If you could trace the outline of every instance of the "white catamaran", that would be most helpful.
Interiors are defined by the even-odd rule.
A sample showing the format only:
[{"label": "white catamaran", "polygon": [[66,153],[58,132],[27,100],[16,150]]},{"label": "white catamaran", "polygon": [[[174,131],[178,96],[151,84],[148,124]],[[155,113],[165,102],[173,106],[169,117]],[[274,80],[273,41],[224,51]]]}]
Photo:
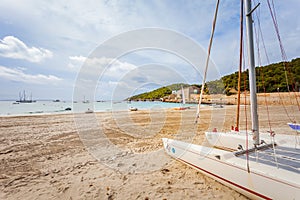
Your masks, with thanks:
[{"label": "white catamaran", "polygon": [[[235,151],[227,151],[205,146],[197,145],[167,138],[162,139],[165,150],[167,154],[184,163],[198,170],[204,174],[236,190],[252,199],[300,199],[300,149],[287,145],[282,145],[280,143],[275,143],[272,139],[268,140],[265,136],[259,134],[257,107],[256,85],[255,66],[254,59],[252,14],[256,7],[252,10],[251,5],[251,0],[245,0],[246,21],[249,61],[249,74],[250,92],[252,131],[251,139],[254,140],[248,145],[252,147],[248,149],[246,144],[243,149]],[[200,107],[203,91],[202,89],[200,96],[198,110]],[[216,9],[215,18],[216,19],[219,2],[218,0]],[[241,132],[240,138],[247,136]],[[203,82],[205,81],[206,73],[205,73]],[[196,115],[199,117],[199,110]],[[210,53],[211,41],[210,43],[209,51]],[[243,138],[243,142],[248,141]],[[213,27],[212,35],[214,31],[214,25]],[[262,142],[261,138],[266,141]],[[209,58],[208,53],[207,64]],[[236,149],[235,145],[232,149]]]},{"label": "white catamaran", "polygon": [[[209,131],[205,132],[206,138],[209,143],[214,146],[226,149],[230,149],[234,150],[244,148],[245,148],[248,142],[251,146],[254,144],[252,140],[254,133],[251,131],[239,130],[239,121],[240,99],[240,90],[241,72],[242,54],[241,50],[240,59],[240,64],[238,86],[238,96],[237,100],[238,100],[237,108],[236,127],[232,126],[231,131],[223,132],[213,131]],[[280,134],[276,133],[276,137],[271,128],[268,132],[264,132],[260,131],[260,139],[267,143],[276,142],[277,145],[283,146],[300,148],[300,123],[288,123],[291,129],[295,130],[295,134],[293,135]],[[281,43],[279,32],[277,32],[277,36],[280,43],[282,54],[283,55],[285,54]],[[276,16],[272,19],[276,30],[279,31],[277,25]],[[286,71],[286,65],[284,62],[283,64],[285,71],[286,84],[289,83]],[[275,15],[275,11],[270,10],[272,16]],[[289,85],[287,84],[287,89],[290,94]],[[242,39],[241,40],[240,49],[242,49]],[[300,109],[297,99],[296,100],[297,104],[299,109]],[[271,10],[269,0],[267,2]],[[257,130],[257,127],[253,127],[253,130]],[[241,38],[242,38],[242,27],[241,29]],[[250,105],[255,105],[256,103],[254,102]],[[295,92],[294,87],[292,92]],[[297,97],[296,93],[295,95],[296,99]],[[256,118],[252,120],[257,120]]]}]

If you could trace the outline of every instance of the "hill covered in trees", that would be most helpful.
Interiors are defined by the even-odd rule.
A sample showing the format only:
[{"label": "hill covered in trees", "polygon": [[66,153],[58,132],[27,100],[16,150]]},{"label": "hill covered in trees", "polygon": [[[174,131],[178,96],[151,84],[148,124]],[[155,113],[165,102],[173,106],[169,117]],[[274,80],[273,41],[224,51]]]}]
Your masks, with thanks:
[{"label": "hill covered in trees", "polygon": [[[261,67],[256,67],[256,71],[257,89],[258,92],[274,92],[281,91],[279,92],[295,91],[299,91],[300,85],[300,58],[291,60],[290,62],[284,62],[276,63]],[[207,82],[205,86],[205,94],[223,94],[230,95],[238,90],[238,71],[229,75],[224,76],[220,79],[212,81]],[[159,99],[169,95],[175,90],[179,90],[181,86],[186,87],[190,85],[179,83],[167,86],[148,92],[130,97],[129,99],[134,100]],[[249,75],[248,69],[242,73],[241,84],[241,91],[249,91],[248,73]],[[201,87],[201,85],[195,85],[193,86]]]},{"label": "hill covered in trees", "polygon": [[[284,62],[276,63],[265,66],[260,67],[256,67],[256,72],[257,92],[277,92],[278,90],[281,92],[287,92],[288,90],[293,91],[299,91],[300,83],[300,57],[289,62]],[[218,80],[207,82],[207,86],[210,94],[215,94],[224,93],[230,95],[230,91],[238,89],[238,71],[229,75],[224,76]],[[249,84],[248,80],[249,76],[249,71],[247,70],[242,72],[241,81],[241,91],[249,90]]]},{"label": "hill covered in trees", "polygon": [[162,98],[171,94],[172,94],[172,91],[181,89],[181,85],[182,87],[186,87],[190,85],[182,83],[176,83],[178,84],[173,84],[168,86],[159,88],[155,90],[148,92],[133,96],[127,99],[134,100],[156,100]]}]

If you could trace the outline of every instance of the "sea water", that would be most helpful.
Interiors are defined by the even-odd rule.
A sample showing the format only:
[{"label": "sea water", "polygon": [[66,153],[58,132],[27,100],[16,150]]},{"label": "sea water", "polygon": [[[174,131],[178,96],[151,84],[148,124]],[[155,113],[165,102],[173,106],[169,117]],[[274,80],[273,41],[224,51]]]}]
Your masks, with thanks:
[{"label": "sea water", "polygon": [[[56,102],[50,101],[39,101],[31,103],[17,103],[14,101],[0,101],[0,116],[21,115],[45,114],[66,113],[78,113],[87,111],[88,109],[92,110],[96,112],[106,112],[123,111],[128,110],[132,107],[138,108],[138,110],[160,109],[165,108],[173,108],[181,106],[181,104],[175,103],[168,103],[157,101],[140,101],[136,102],[134,101],[130,102],[120,101],[91,102],[87,103],[79,102],[78,103],[65,101]],[[186,107],[195,107],[195,104],[185,104]]]}]

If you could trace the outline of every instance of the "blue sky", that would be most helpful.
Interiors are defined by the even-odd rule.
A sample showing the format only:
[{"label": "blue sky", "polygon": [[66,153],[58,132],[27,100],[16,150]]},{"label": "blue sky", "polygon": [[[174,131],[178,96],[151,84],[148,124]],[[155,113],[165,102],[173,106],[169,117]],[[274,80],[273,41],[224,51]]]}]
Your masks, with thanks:
[{"label": "blue sky", "polygon": [[[35,99],[58,99],[71,100],[73,96],[74,86],[82,65],[97,47],[113,37],[133,30],[150,27],[171,30],[181,34],[194,41],[206,51],[208,45],[213,15],[215,7],[215,1],[211,0],[191,1],[155,0],[115,0],[98,1],[94,0],[80,1],[45,1],[25,0],[21,1],[9,0],[0,0],[0,99],[17,99],[19,91],[25,90],[33,94]],[[111,64],[105,73],[100,78],[96,89],[89,98],[101,99],[122,98],[129,94],[146,91],[159,86],[179,82],[195,83],[200,84],[202,80],[202,71],[197,71],[188,63],[174,54],[158,50],[139,49],[118,58],[98,58],[93,64],[102,65]],[[220,2],[219,12],[216,31],[211,58],[217,70],[212,72],[210,79],[215,79],[237,70],[239,46],[239,0],[225,0]],[[285,1],[274,1],[282,40],[289,60],[297,57],[300,49],[300,21],[299,17],[300,2],[296,0],[289,0]],[[282,60],[266,1],[262,1],[260,7],[256,12],[260,17],[261,26],[270,62],[277,62]],[[131,88],[123,95],[116,95],[116,88],[122,88],[124,92],[126,87]],[[199,52],[200,66],[205,63],[203,52]],[[268,64],[263,55],[262,64]],[[137,39],[133,38],[131,43]]]}]

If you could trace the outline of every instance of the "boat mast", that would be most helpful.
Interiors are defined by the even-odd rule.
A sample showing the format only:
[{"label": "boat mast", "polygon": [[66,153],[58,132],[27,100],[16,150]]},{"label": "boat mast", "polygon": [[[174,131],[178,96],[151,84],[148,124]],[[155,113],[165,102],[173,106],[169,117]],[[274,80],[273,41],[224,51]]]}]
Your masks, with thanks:
[{"label": "boat mast", "polygon": [[205,69],[203,77],[202,86],[201,88],[199,100],[197,109],[197,113],[195,123],[196,125],[198,122],[198,120],[200,116],[200,108],[204,91],[204,90],[206,79],[208,68],[210,56],[210,54],[212,46],[213,38],[215,30],[215,28],[217,17],[219,5],[220,0],[217,0],[217,2],[214,17],[213,22],[211,35],[209,43],[208,51],[205,65]]},{"label": "boat mast", "polygon": [[186,102],[185,101],[185,96],[183,86],[181,85],[182,101],[183,106],[184,106]]},{"label": "boat mast", "polygon": [[239,63],[238,80],[238,94],[237,101],[238,99],[237,105],[236,122],[236,126],[237,130],[239,130],[239,126],[240,110],[240,105],[241,87],[241,73],[242,69],[243,53],[243,23],[244,13],[243,15],[244,9],[244,2],[245,1],[241,0],[240,21],[240,56]]},{"label": "boat mast", "polygon": [[24,97],[23,101],[26,101],[26,97],[25,90],[23,90],[23,94],[24,96],[23,99]]},{"label": "boat mast", "polygon": [[248,47],[249,65],[249,75],[250,95],[251,115],[254,145],[259,145],[259,127],[258,118],[257,105],[256,84],[256,80],[255,63],[254,54],[253,33],[253,27],[252,23],[253,23],[252,17],[252,13],[256,7],[252,10],[251,5],[251,0],[246,0],[245,2],[246,18],[247,38]]}]

